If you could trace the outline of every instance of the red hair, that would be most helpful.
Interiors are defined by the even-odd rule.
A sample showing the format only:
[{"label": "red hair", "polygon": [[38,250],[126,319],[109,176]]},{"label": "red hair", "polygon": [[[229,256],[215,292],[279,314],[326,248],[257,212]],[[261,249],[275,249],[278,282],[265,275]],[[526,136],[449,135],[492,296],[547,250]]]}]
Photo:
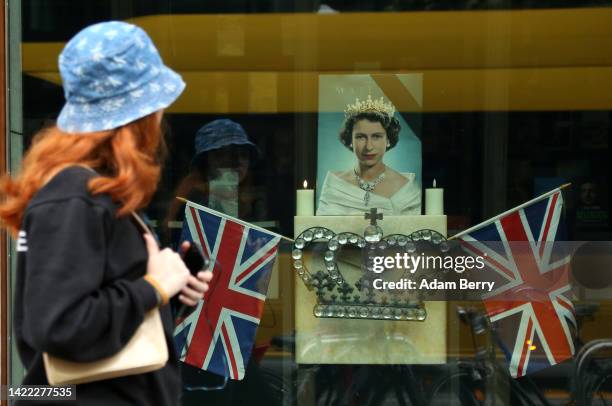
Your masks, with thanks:
[{"label": "red hair", "polygon": [[20,227],[24,212],[30,200],[49,178],[66,166],[77,165],[84,165],[100,171],[101,175],[90,180],[88,186],[89,190],[93,195],[107,193],[120,205],[117,215],[122,216],[147,205],[156,190],[160,175],[160,155],[163,145],[161,131],[155,113],[113,130],[83,134],[67,134],[55,127],[43,130],[36,134],[31,146],[24,157],[20,174],[14,179],[5,175],[0,181],[0,192],[5,199],[0,206],[0,220],[15,236]]}]

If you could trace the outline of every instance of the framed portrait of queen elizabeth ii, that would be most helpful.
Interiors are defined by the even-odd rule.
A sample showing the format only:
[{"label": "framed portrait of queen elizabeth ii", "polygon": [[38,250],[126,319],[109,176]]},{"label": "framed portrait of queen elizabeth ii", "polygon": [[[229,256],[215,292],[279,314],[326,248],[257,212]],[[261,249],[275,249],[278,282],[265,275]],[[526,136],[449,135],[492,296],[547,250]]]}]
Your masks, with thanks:
[{"label": "framed portrait of queen elizabeth ii", "polygon": [[416,119],[407,121],[398,111],[398,107],[410,109],[414,112],[419,110],[422,81],[420,74],[402,74],[360,75],[321,75],[319,82],[318,145],[317,174],[317,215],[360,215],[374,208],[387,215],[421,215],[421,143],[415,132],[419,124]]}]

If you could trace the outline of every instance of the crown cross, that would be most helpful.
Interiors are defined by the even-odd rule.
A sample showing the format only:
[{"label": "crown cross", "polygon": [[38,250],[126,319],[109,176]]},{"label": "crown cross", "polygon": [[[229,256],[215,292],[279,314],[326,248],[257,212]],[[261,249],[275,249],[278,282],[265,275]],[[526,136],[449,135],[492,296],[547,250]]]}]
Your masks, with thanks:
[{"label": "crown cross", "polygon": [[370,220],[370,225],[375,226],[377,226],[377,220],[382,220],[383,218],[383,213],[379,213],[377,212],[377,208],[371,208],[369,213],[365,213],[365,215],[364,216],[366,220]]},{"label": "crown cross", "polygon": [[337,288],[337,290],[341,295],[342,300],[347,301],[350,299],[350,294],[352,294],[354,290],[355,289],[346,282],[344,282],[341,286]]},{"label": "crown cross", "polygon": [[333,281],[329,280],[329,279],[325,273],[321,271],[317,271],[312,278],[312,284],[315,288],[319,297],[323,297],[326,290],[332,291],[334,285]]}]

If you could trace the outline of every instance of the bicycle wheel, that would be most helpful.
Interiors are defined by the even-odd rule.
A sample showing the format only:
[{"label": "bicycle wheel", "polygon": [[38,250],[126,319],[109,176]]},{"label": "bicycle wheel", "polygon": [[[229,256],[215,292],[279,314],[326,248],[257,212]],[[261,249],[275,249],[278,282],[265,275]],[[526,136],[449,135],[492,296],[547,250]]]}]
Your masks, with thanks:
[{"label": "bicycle wheel", "polygon": [[433,384],[428,399],[428,406],[482,406],[486,404],[485,387],[484,380],[478,378],[474,375],[473,371],[466,370],[452,373],[440,379]]},{"label": "bicycle wheel", "polygon": [[[592,381],[589,386],[593,389],[586,388],[585,398],[583,404],[579,404],[579,406],[603,406],[612,405],[612,400],[606,398],[612,388],[612,375],[607,375],[595,377]],[[603,389],[607,383],[607,390]]]},{"label": "bicycle wheel", "polygon": [[524,406],[530,406],[537,405],[546,406],[550,403],[530,394],[533,392],[511,378],[507,380],[505,375],[496,375],[493,379],[482,370],[470,367],[445,376],[433,384],[427,404],[431,406],[499,406],[503,405]]}]

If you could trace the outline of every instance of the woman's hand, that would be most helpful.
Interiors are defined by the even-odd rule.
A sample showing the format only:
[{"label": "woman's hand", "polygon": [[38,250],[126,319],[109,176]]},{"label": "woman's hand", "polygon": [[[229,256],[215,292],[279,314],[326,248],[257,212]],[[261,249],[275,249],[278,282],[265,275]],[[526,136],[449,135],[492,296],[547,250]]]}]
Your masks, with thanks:
[{"label": "woman's hand", "polygon": [[190,306],[194,306],[204,297],[204,293],[209,290],[209,283],[213,277],[212,272],[207,270],[205,271],[200,271],[197,275],[197,277],[190,275],[188,280],[188,284],[181,290],[181,294],[179,296],[179,300],[184,304]]},{"label": "woman's hand", "polygon": [[151,235],[145,233],[144,237],[148,253],[147,274],[155,280],[164,291],[168,298],[172,297],[185,288],[191,277],[190,273],[179,254],[168,248],[160,250],[156,241]]},{"label": "woman's hand", "polygon": [[[203,270],[198,272],[197,276],[189,275],[188,282],[186,286],[181,290],[181,294],[179,296],[179,300],[184,304],[190,306],[195,306],[199,300],[203,299],[205,292],[207,292],[209,288],[209,283],[212,279],[213,275],[209,270]],[[186,252],[190,245],[186,240],[181,246],[181,252]]]}]

